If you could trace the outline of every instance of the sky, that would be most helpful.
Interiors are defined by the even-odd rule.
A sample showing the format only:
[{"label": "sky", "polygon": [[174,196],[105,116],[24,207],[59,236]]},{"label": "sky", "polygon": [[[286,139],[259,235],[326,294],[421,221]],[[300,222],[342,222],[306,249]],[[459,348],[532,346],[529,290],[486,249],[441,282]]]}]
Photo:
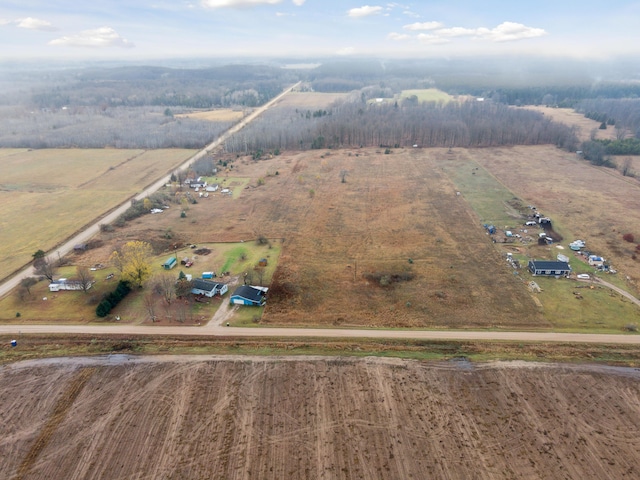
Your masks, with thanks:
[{"label": "sky", "polygon": [[437,57],[480,55],[542,55],[603,58],[640,53],[640,1],[598,0],[450,0],[399,2],[332,0],[3,0],[0,6],[0,59],[116,59],[127,60],[159,58],[218,57],[282,57],[301,58],[318,56]]}]

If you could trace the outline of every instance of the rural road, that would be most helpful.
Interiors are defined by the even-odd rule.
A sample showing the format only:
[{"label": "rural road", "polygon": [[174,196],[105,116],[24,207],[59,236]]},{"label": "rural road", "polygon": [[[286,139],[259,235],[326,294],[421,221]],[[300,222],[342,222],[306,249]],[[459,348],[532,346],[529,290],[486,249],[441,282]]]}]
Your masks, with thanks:
[{"label": "rural road", "polygon": [[[301,81],[287,88],[280,94],[264,105],[258,108],[222,134],[218,138],[173,170],[184,170],[196,161],[210,153],[233,135],[239,131],[279,101],[288,93],[298,86]],[[100,224],[107,224],[114,221],[129,208],[131,199],[128,199],[115,209],[96,219],[93,223],[71,237],[58,246],[47,253],[48,256],[54,253],[58,256],[63,256],[71,252],[76,244],[85,243],[100,232]],[[0,298],[6,295],[19,285],[23,279],[34,275],[33,267],[28,265],[3,282],[0,286]],[[132,198],[142,200],[158,190],[170,181],[171,174],[166,174]]]},{"label": "rural road", "polygon": [[372,330],[297,328],[242,328],[214,325],[210,322],[207,326],[199,327],[119,325],[0,325],[0,335],[8,335],[17,338],[22,334],[75,334],[106,335],[158,335],[181,336],[242,337],[246,338],[257,337],[298,338],[310,337],[317,338],[391,339],[432,340],[460,340],[475,341],[479,340],[523,342],[556,342],[640,345],[640,335],[592,334],[539,332],[454,331],[402,330]]}]

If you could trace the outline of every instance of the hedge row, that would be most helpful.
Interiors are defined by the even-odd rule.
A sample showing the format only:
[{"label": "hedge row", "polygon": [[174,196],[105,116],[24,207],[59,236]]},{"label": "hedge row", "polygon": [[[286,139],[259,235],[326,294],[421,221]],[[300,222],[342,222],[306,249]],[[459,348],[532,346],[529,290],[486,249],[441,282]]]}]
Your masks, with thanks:
[{"label": "hedge row", "polygon": [[122,299],[126,297],[131,290],[129,283],[121,280],[118,284],[115,290],[107,295],[98,305],[96,309],[96,315],[99,317],[106,317],[110,312]]}]

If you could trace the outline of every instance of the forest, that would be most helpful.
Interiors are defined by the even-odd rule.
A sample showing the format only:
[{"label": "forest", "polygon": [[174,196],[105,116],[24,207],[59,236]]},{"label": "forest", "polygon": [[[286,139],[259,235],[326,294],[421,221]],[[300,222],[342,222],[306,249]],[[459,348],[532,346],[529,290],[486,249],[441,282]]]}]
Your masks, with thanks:
[{"label": "forest", "polygon": [[503,145],[526,145],[553,144],[568,150],[576,150],[579,141],[571,128],[554,122],[537,112],[523,109],[515,109],[500,103],[471,101],[442,104],[413,102],[409,100],[403,102],[367,103],[357,99],[337,102],[327,111],[319,115],[312,112],[281,108],[270,111],[226,142],[225,147],[228,152],[248,153],[259,150],[310,149],[353,147],[377,147],[396,148],[417,145],[421,147],[483,147]]},{"label": "forest", "polygon": [[[227,142],[227,151],[236,153],[278,149],[337,148],[343,146],[419,146],[469,147],[526,144],[554,144],[570,150],[580,148],[573,131],[534,112],[511,107],[522,105],[542,105],[573,108],[591,118],[603,119],[603,128],[616,128],[616,136],[627,143],[606,145],[608,154],[633,154],[638,145],[628,143],[630,137],[640,137],[640,84],[629,62],[581,62],[576,60],[467,58],[463,59],[326,59],[313,69],[285,69],[275,61],[249,65],[236,64],[198,67],[126,66],[96,66],[50,69],[0,70],[0,148],[67,148],[201,148],[229,127],[230,123],[181,118],[177,115],[200,109],[229,108],[246,111],[265,103],[288,86],[302,80],[304,90],[323,92],[350,92],[348,99],[318,113],[278,107]],[[394,101],[403,89],[437,88],[452,95],[485,100],[443,104],[426,104],[408,100]],[[383,98],[389,100],[372,105],[370,100]]]}]

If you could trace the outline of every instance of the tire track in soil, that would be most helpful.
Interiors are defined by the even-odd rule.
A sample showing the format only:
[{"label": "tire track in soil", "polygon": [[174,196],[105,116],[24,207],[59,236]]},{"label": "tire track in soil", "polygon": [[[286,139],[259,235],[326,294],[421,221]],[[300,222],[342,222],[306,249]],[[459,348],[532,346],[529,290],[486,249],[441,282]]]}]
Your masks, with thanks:
[{"label": "tire track in soil", "polygon": [[70,382],[66,390],[56,404],[51,415],[20,465],[14,480],[22,480],[29,472],[35,463],[39,455],[45,448],[77,398],[84,388],[86,384],[97,369],[95,366],[81,369]]}]

